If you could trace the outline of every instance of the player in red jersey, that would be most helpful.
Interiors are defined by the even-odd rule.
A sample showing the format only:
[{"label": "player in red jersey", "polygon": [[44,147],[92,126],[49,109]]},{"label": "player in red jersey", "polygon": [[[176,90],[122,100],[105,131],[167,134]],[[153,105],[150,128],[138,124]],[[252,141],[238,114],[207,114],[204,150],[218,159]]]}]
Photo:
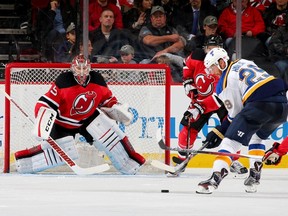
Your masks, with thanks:
[{"label": "player in red jersey", "polygon": [[[35,107],[36,122],[41,120],[41,115],[45,109],[53,109],[58,113],[50,135],[63,149],[71,158],[78,159],[78,153],[75,147],[75,135],[79,133],[86,138],[87,142],[94,145],[99,151],[104,151],[109,158],[116,169],[123,174],[135,174],[145,162],[145,158],[143,157],[134,150],[126,135],[121,131],[115,121],[122,122],[128,126],[134,116],[128,111],[128,106],[118,103],[117,99],[112,93],[100,73],[91,70],[90,62],[82,54],[74,58],[71,65],[71,70],[58,76],[56,80],[52,85],[48,92],[41,96]],[[41,141],[41,144],[35,147],[16,152],[15,154],[17,171],[21,173],[33,173],[45,170],[52,167],[58,166],[64,164],[61,159],[52,149],[46,141]],[[35,134],[42,128],[35,128]]]},{"label": "player in red jersey", "polygon": [[282,156],[286,155],[288,151],[288,137],[286,137],[282,142],[281,144],[277,142],[275,142],[271,148],[265,152],[265,154],[262,159],[265,164],[268,165],[277,165],[281,162]]},{"label": "player in red jersey", "polygon": [[[198,106],[199,102],[211,95],[212,95],[218,82],[219,78],[213,75],[209,75],[205,72],[204,59],[207,52],[216,47],[222,47],[223,44],[221,36],[215,35],[209,35],[204,44],[204,49],[196,49],[186,58],[184,62],[183,73],[183,83],[186,95],[191,99],[191,102],[181,121],[183,127],[180,132],[178,138],[178,147],[185,149],[191,149],[193,146],[199,132],[208,121],[211,116],[216,112],[221,122],[223,121],[227,114],[225,107],[223,106],[215,111],[203,115],[196,121],[189,121],[189,116],[192,114],[188,111]],[[249,171],[239,162],[235,160],[235,164],[232,164],[231,171],[240,174],[244,174]],[[173,158],[174,162],[179,163],[185,159],[187,155],[182,152],[178,152],[178,158],[180,159]]]}]

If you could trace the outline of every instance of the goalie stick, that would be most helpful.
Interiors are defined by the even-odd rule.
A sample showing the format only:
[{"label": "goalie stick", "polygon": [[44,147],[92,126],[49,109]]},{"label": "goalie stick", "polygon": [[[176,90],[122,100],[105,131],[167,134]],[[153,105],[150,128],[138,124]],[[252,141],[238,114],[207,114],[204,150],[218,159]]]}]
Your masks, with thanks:
[{"label": "goalie stick", "polygon": [[237,157],[249,158],[256,159],[262,159],[263,156],[254,155],[238,154],[226,152],[220,152],[208,151],[200,150],[186,149],[182,149],[178,147],[175,148],[171,147],[167,147],[164,142],[162,138],[158,143],[160,148],[165,150],[181,152],[187,153],[198,154],[205,154],[218,155],[222,156]]},{"label": "goalie stick", "polygon": [[[83,168],[77,165],[74,160],[70,157],[65,152],[57,142],[50,137],[47,140],[47,141],[53,149],[63,160],[72,170],[72,171],[78,175],[90,175],[100,173],[106,171],[110,169],[110,167],[107,163],[99,165],[92,167],[87,168]],[[32,119],[29,116],[13,99],[13,98],[4,91],[3,90],[1,91],[5,96],[6,98],[16,106],[27,119],[32,123],[34,123]]]}]

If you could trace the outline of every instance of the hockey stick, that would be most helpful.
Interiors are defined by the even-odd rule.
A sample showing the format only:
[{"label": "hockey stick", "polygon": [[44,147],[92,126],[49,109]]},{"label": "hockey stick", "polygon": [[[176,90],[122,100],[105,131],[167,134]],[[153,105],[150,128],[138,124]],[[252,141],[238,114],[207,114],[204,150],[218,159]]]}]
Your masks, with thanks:
[{"label": "hockey stick", "polygon": [[[88,168],[83,168],[77,165],[71,157],[69,157],[57,142],[50,137],[47,140],[47,141],[53,149],[68,166],[78,175],[90,175],[100,173],[106,171],[110,169],[110,167],[107,163]],[[34,123],[32,119],[29,116],[13,99],[13,98],[4,91],[3,90],[1,91],[5,96],[6,98],[16,106],[27,119],[32,123]]]},{"label": "hockey stick", "polygon": [[[199,153],[189,153],[186,159],[183,161],[177,157],[174,157],[172,158],[173,162],[177,164],[175,168],[175,172],[172,174],[176,175],[180,173],[181,171],[182,173],[182,169],[186,167],[191,159],[197,155]],[[198,149],[195,151],[200,151],[204,149],[208,146],[208,142],[205,143]],[[177,160],[178,159],[180,160]]]},{"label": "hockey stick", "polygon": [[182,152],[196,154],[208,154],[221,156],[238,157],[248,158],[257,159],[262,159],[263,156],[251,155],[242,154],[238,154],[226,152],[218,152],[208,151],[200,150],[186,149],[182,149],[177,147],[175,148],[171,147],[167,147],[164,142],[162,138],[158,143],[160,148],[164,150],[166,150]]},{"label": "hockey stick", "polygon": [[[164,163],[157,160],[153,160],[151,161],[151,165],[159,169],[167,171],[173,175],[177,175],[182,172],[183,168],[185,168],[193,157],[197,155],[197,153],[188,153],[186,158],[184,161],[180,160],[182,161],[175,166],[170,166]],[[161,133],[161,130],[157,130],[157,134],[156,135],[158,142],[162,142],[164,143]],[[205,148],[208,144],[209,143],[206,143],[197,150],[201,150]],[[187,146],[188,148],[189,137],[188,139],[189,134],[187,137]],[[177,157],[174,158],[178,159]],[[164,145],[166,146],[165,143]]]},{"label": "hockey stick", "polygon": [[[161,162],[157,160],[153,160],[151,161],[151,165],[159,169],[167,171],[173,175],[177,175],[182,172],[182,171],[188,164],[191,159],[198,154],[198,152],[196,153],[189,153],[186,159],[183,162],[180,158],[179,160],[181,160],[181,162],[179,161],[181,163],[177,163],[178,161],[176,163],[178,164],[175,166],[170,166]],[[194,151],[199,151],[204,149],[209,144],[207,143],[206,143],[197,150]],[[162,138],[161,141],[162,142],[163,142]],[[178,159],[176,156],[175,158]]]},{"label": "hockey stick", "polygon": [[[171,159],[178,165],[174,166],[170,166],[161,162],[156,160],[152,160],[151,163],[151,165],[159,169],[161,169],[167,171],[173,175],[175,175],[175,176],[182,172],[182,171],[188,164],[191,159],[199,153],[188,153],[186,159],[183,161],[177,157],[174,157]],[[164,143],[165,147],[167,147],[166,146],[161,135],[161,131],[157,131],[158,144],[159,142]],[[197,151],[202,150],[208,146],[208,142],[204,143]],[[187,147],[189,141],[188,134],[187,139]],[[179,161],[176,161],[176,163],[173,159],[179,159]]]}]

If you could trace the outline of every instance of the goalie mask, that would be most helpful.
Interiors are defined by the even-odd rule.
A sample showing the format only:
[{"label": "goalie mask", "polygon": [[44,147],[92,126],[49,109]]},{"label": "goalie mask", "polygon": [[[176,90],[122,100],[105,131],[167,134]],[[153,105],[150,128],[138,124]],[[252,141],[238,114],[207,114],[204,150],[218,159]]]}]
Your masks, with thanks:
[{"label": "goalie mask", "polygon": [[86,83],[88,76],[89,78],[89,73],[91,69],[90,61],[83,56],[85,55],[77,55],[72,61],[71,66],[71,70],[73,73],[74,77],[77,82],[78,83],[82,86],[88,84]]}]

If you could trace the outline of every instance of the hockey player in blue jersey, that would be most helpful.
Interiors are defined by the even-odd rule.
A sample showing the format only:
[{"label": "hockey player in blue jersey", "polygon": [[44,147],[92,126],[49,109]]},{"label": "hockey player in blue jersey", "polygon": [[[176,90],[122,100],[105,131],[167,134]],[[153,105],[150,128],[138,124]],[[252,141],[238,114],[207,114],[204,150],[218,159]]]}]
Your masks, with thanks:
[{"label": "hockey player in blue jersey", "polygon": [[[205,99],[201,105],[201,109],[195,108],[190,110],[192,119],[197,120],[201,114],[208,112],[219,107],[222,100],[228,112],[228,116],[227,121],[210,133],[206,138],[209,143],[209,147],[212,148],[219,146],[219,152],[226,152],[235,153],[240,150],[242,146],[248,146],[249,154],[263,156],[265,152],[265,144],[263,143],[277,127],[286,121],[288,112],[288,108],[286,95],[287,87],[283,80],[276,78],[260,68],[252,61],[241,59],[230,63],[227,52],[221,48],[213,48],[206,56],[204,62],[206,68],[206,72],[219,76],[220,78],[216,88],[216,93]],[[228,174],[228,170],[233,158],[226,156],[217,156],[213,164],[212,175],[209,179],[201,182],[198,185],[197,193],[210,194],[217,188],[222,180]],[[249,175],[245,180],[246,192],[256,192],[259,182],[261,173],[262,163],[261,159],[250,159],[250,169]],[[218,134],[223,134],[225,137],[220,144]]]}]

